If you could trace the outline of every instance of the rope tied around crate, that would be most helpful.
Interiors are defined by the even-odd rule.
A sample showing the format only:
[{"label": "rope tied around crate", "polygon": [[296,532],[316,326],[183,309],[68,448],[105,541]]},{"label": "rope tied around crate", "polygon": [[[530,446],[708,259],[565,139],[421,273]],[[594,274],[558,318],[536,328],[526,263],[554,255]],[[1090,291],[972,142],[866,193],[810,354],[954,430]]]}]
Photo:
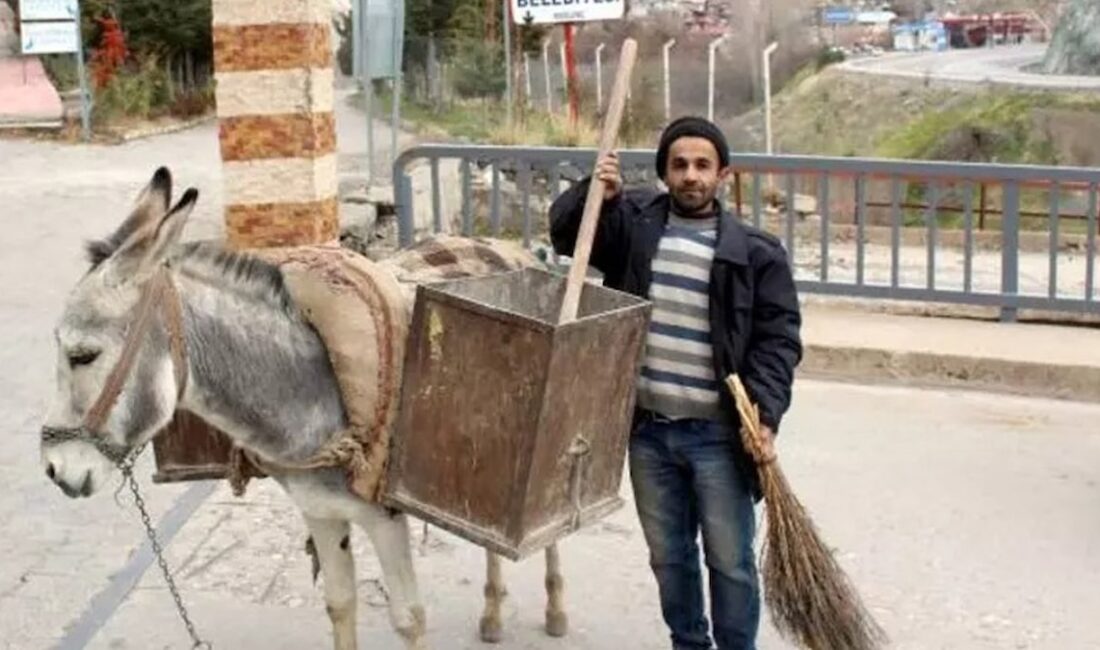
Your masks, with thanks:
[{"label": "rope tied around crate", "polygon": [[582,512],[581,494],[583,478],[585,471],[585,461],[591,452],[591,445],[584,436],[578,435],[571,444],[567,452],[572,458],[570,485],[570,491],[573,508],[573,512],[570,524],[571,529],[575,531],[579,528]]}]

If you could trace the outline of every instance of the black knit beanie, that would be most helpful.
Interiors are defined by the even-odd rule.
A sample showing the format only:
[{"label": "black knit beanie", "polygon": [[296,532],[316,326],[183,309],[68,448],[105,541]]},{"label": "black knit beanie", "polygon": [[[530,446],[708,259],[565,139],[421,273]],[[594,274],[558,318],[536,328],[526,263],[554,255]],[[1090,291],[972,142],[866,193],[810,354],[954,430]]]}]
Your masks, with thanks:
[{"label": "black knit beanie", "polygon": [[664,180],[666,169],[669,148],[674,141],[682,137],[700,137],[709,140],[716,148],[721,168],[729,165],[729,148],[726,140],[720,129],[711,122],[703,118],[691,116],[677,118],[667,126],[661,136],[656,155],[656,168],[659,178]]}]

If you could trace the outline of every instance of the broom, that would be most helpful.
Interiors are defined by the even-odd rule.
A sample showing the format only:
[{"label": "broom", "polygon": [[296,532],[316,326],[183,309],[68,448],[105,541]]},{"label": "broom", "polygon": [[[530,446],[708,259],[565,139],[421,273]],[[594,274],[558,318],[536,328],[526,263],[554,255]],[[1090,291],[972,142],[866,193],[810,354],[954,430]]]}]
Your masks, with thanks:
[{"label": "broom", "polygon": [[792,491],[777,461],[774,449],[765,439],[761,427],[758,407],[753,403],[739,377],[732,373],[725,382],[734,396],[741,423],[741,437],[745,448],[755,460],[765,500],[767,531],[761,553],[762,575],[766,601],[773,623],[782,636],[812,650],[873,650],[885,642],[886,636],[867,610],[830,551],[821,540],[809,515]]}]

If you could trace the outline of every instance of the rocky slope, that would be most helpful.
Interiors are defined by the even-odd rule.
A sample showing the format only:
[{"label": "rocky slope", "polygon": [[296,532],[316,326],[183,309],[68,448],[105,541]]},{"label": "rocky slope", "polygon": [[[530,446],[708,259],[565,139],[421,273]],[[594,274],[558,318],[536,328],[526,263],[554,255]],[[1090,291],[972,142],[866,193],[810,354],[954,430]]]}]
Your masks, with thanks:
[{"label": "rocky slope", "polygon": [[1100,3],[1095,0],[1073,0],[1064,12],[1055,31],[1044,62],[1046,72],[1054,74],[1100,75]]}]

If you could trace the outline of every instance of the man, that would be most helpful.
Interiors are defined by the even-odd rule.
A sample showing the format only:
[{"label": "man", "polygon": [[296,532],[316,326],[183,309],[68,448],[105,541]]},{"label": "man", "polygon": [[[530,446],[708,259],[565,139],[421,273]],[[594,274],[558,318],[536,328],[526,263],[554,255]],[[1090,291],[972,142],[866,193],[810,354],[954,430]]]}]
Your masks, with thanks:
[{"label": "man", "polygon": [[[723,209],[715,196],[730,174],[728,146],[719,128],[704,119],[688,117],[671,122],[661,136],[656,158],[657,170],[669,192],[623,191],[617,156],[613,152],[598,162],[596,176],[606,183],[605,198],[593,245],[590,263],[604,274],[604,285],[652,300],[653,310],[637,392],[638,409],[630,444],[630,472],[637,508],[658,585],[663,617],[670,630],[673,650],[711,649],[711,634],[706,617],[697,536],[701,530],[709,577],[714,641],[720,650],[754,649],[760,615],[760,591],[753,550],[755,527],[754,503],[761,498],[754,463],[741,443],[735,405],[723,379],[736,371],[759,406],[769,445],[789,404],[795,366],[801,361],[800,314],[796,290],[786,255],[777,238],[743,223]],[[573,253],[589,181],[585,179],[558,198],[550,208],[552,242],[559,255]]]}]

